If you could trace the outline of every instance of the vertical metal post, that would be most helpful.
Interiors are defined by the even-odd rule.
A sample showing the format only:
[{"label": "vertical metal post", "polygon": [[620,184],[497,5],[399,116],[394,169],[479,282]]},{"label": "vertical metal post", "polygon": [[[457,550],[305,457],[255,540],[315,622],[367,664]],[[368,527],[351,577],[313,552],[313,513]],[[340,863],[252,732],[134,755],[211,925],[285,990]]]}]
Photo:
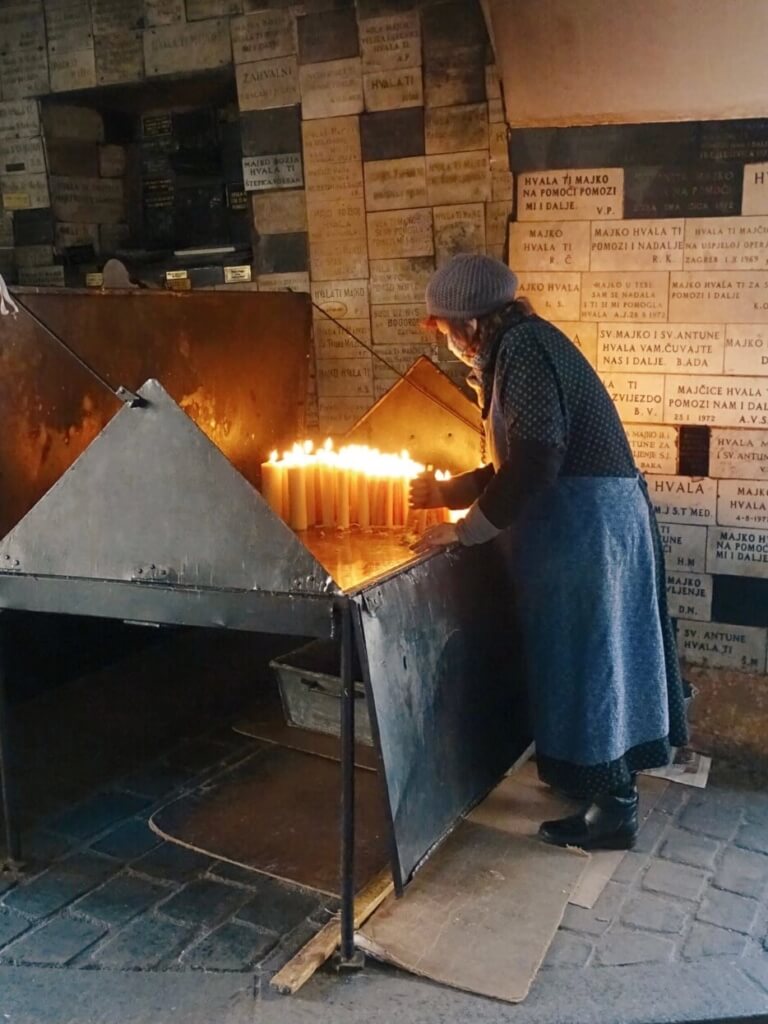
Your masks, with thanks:
[{"label": "vertical metal post", "polygon": [[341,812],[341,934],[339,965],[343,967],[358,967],[354,943],[355,843],[355,708],[352,617],[349,599],[342,599],[338,605],[340,623],[341,657],[340,669],[341,689],[341,771],[342,779]]},{"label": "vertical metal post", "polygon": [[11,865],[19,864],[21,857],[21,844],[18,823],[16,819],[16,796],[13,787],[13,767],[11,761],[10,738],[11,733],[10,710],[7,692],[5,649],[7,637],[0,614],[0,797],[2,808],[6,856]]}]

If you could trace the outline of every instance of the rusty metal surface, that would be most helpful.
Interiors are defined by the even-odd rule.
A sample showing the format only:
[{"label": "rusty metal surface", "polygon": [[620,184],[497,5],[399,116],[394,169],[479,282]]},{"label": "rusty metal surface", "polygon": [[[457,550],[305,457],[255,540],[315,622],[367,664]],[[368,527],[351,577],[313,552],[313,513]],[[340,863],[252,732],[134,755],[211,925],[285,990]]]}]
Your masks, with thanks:
[{"label": "rusty metal surface", "polygon": [[[250,482],[257,483],[259,466],[269,451],[304,432],[304,396],[310,344],[310,309],[307,296],[275,293],[129,291],[103,293],[68,290],[17,289],[30,308],[114,384],[136,389],[154,376]],[[6,533],[62,475],[120,408],[120,404],[24,315],[0,318],[0,402],[4,424],[0,435],[0,536]]]}]

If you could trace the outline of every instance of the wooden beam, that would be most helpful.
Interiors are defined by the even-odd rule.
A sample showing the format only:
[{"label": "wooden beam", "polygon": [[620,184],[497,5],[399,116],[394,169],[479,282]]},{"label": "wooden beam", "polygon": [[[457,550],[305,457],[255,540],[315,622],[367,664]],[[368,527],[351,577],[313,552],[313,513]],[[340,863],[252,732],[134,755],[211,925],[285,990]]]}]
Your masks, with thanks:
[{"label": "wooden beam", "polygon": [[[282,994],[295,994],[332,955],[340,944],[340,922],[337,914],[285,965],[271,978],[270,985]],[[357,930],[395,889],[389,871],[384,871],[370,882],[356,897],[354,907],[354,923]]]}]

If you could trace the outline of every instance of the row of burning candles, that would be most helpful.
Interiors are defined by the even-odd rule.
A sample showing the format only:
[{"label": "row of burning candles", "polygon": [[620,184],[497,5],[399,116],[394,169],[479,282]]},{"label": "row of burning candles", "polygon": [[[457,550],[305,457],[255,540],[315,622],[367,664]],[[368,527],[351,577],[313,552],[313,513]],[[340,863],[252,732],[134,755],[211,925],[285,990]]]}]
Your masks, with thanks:
[{"label": "row of burning candles", "polygon": [[[417,530],[433,523],[447,521],[450,514],[443,508],[420,513],[413,522],[409,505],[410,482],[428,469],[413,460],[405,450],[398,455],[384,453],[366,446],[352,445],[336,450],[330,438],[317,450],[311,441],[295,444],[279,458],[276,450],[261,467],[263,496],[273,510],[295,530],[304,530],[313,525],[345,529],[355,525],[363,529],[375,527],[388,528],[413,526]],[[450,473],[438,471],[434,474],[437,480],[450,479]]]}]

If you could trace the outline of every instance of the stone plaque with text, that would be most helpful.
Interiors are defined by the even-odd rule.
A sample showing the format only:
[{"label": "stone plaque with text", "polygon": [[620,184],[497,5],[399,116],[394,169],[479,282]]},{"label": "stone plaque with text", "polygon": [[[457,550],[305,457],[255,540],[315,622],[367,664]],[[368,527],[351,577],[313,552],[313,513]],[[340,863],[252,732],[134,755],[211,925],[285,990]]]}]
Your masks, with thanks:
[{"label": "stone plaque with text", "polygon": [[143,28],[144,6],[142,0],[91,0],[93,30],[95,35],[106,35],[118,32],[124,32]]},{"label": "stone plaque with text", "polygon": [[77,223],[118,223],[124,219],[124,198],[122,181],[115,179],[95,179],[82,177],[52,177],[50,181],[51,191],[51,205],[57,219]]},{"label": "stone plaque with text", "polygon": [[742,119],[705,121],[701,123],[698,141],[698,159],[704,161],[732,161],[742,163],[752,163],[768,159],[768,126],[763,118],[748,118]]},{"label": "stone plaque with text", "polygon": [[539,272],[521,271],[518,275],[519,286],[518,291],[531,302],[537,314],[547,319],[564,320],[579,320],[581,275],[576,272]]},{"label": "stone plaque with text", "polygon": [[426,206],[427,201],[426,169],[424,157],[411,157],[402,159],[370,162],[364,164],[365,199],[367,211],[374,211]]},{"label": "stone plaque with text", "polygon": [[13,214],[10,212],[0,211],[0,249],[13,248],[14,244],[13,219]]},{"label": "stone plaque with text", "polygon": [[53,264],[53,247],[50,245],[43,244],[41,245],[19,246],[15,248],[16,265],[20,268],[25,268],[43,266],[49,266]]},{"label": "stone plaque with text", "polygon": [[715,574],[768,578],[768,530],[736,527],[718,527],[709,530],[707,553],[707,570]]},{"label": "stone plaque with text", "polygon": [[599,168],[582,170],[555,170],[523,173],[518,176],[518,220],[598,220],[621,219],[624,178],[624,170],[620,168]]},{"label": "stone plaque with text", "polygon": [[222,17],[235,16],[241,14],[243,9],[242,0],[186,0],[186,13],[188,21],[192,21]]},{"label": "stone plaque with text", "polygon": [[381,17],[362,20],[359,24],[359,34],[363,65],[363,71],[369,72],[411,67],[415,67],[421,64],[421,39],[419,15],[417,11],[407,11]]},{"label": "stone plaque with text", "polygon": [[665,379],[663,375],[643,374],[610,373],[602,375],[602,379],[617,408],[622,421],[630,423],[664,422],[664,389]]},{"label": "stone plaque with text", "polygon": [[689,270],[764,270],[768,269],[768,217],[764,216],[690,219],[686,224],[684,269]]},{"label": "stone plaque with text", "polygon": [[598,337],[598,369],[602,372],[670,373],[679,374],[717,374],[723,372],[725,328],[719,325],[611,323],[600,325]]},{"label": "stone plaque with text", "polygon": [[667,380],[664,418],[666,422],[736,427],[768,427],[768,378],[750,377],[723,377],[701,376],[676,377],[670,376]]},{"label": "stone plaque with text", "polygon": [[637,464],[642,472],[672,476],[677,473],[678,445],[678,432],[674,427],[660,426],[644,426],[628,424],[625,430]]},{"label": "stone plaque with text", "polygon": [[39,136],[34,138],[12,138],[4,139],[0,145],[0,176],[4,177],[16,174],[45,173],[46,166],[42,140]]},{"label": "stone plaque with text", "polygon": [[361,355],[352,358],[328,359],[318,356],[316,360],[318,395],[322,397],[373,396],[373,387],[371,355],[363,351]]},{"label": "stone plaque with text", "polygon": [[740,212],[743,175],[741,166],[730,164],[715,164],[708,166],[630,166],[626,168],[624,188],[625,218],[665,217],[690,217],[733,216]]},{"label": "stone plaque with text", "polygon": [[514,196],[514,177],[511,172],[505,171],[491,170],[491,197],[492,201],[512,201]]},{"label": "stone plaque with text", "polygon": [[96,76],[99,85],[105,85],[141,81],[144,76],[143,36],[141,31],[117,32],[109,35],[96,37],[95,46]]},{"label": "stone plaque with text", "polygon": [[259,274],[258,279],[259,291],[292,291],[300,293],[310,293],[309,272],[284,272],[278,273]]},{"label": "stone plaque with text", "polygon": [[670,616],[677,619],[695,620],[708,622],[711,618],[712,596],[713,589],[711,576],[706,574],[674,573],[666,573],[666,587],[668,606]]},{"label": "stone plaque with text", "polygon": [[682,525],[674,522],[661,522],[659,526],[665,557],[667,571],[706,572],[707,527]]},{"label": "stone plaque with text", "polygon": [[2,194],[2,207],[6,210],[15,210],[38,209],[48,207],[50,203],[48,176],[42,173],[19,176],[0,177],[0,190]]},{"label": "stone plaque with text", "polygon": [[158,75],[198,71],[225,66],[231,62],[231,45],[228,19],[211,19],[203,22],[194,22],[186,24],[175,24],[147,29],[144,33],[145,67],[147,75]]},{"label": "stone plaque with text", "polygon": [[299,102],[298,75],[298,65],[295,55],[237,65],[236,70],[238,101],[241,110],[260,110],[272,108],[293,106]]},{"label": "stone plaque with text", "polygon": [[361,162],[361,148],[358,118],[354,116],[340,118],[320,119],[303,123],[302,130],[305,165],[305,178],[308,191],[317,199],[332,199],[363,198],[363,172]]},{"label": "stone plaque with text", "polygon": [[333,200],[317,201],[307,193],[307,212],[309,232],[311,273],[314,280],[344,280],[368,277],[368,266],[366,248],[366,227],[364,203],[361,199]]},{"label": "stone plaque with text", "polygon": [[486,241],[488,246],[497,245],[503,247],[506,241],[508,228],[513,205],[511,201],[503,201],[486,203]]},{"label": "stone plaque with text", "polygon": [[444,58],[428,62],[424,69],[424,82],[425,102],[428,107],[438,107],[485,102],[485,77],[483,48],[459,52],[451,58]]},{"label": "stone plaque with text", "polygon": [[248,191],[262,191],[275,189],[300,187],[303,183],[303,174],[300,152],[291,154],[279,154],[242,158],[244,188]]},{"label": "stone plaque with text", "polygon": [[254,226],[259,234],[276,234],[307,231],[306,202],[304,190],[297,190],[270,194],[253,194],[252,199],[252,206]]},{"label": "stone plaque with text", "polygon": [[364,414],[370,407],[373,401],[372,397],[324,397],[320,394],[318,403],[319,429],[325,434],[339,434],[344,433],[352,427]]},{"label": "stone plaque with text", "polygon": [[362,353],[370,359],[370,354],[351,336],[353,335],[368,345],[372,344],[370,321],[368,318],[359,318],[345,319],[342,326],[318,315],[315,320],[313,326],[315,349],[318,356],[328,359],[355,358]]},{"label": "stone plaque with text", "polygon": [[670,273],[669,320],[676,322],[768,323],[768,274],[758,271],[737,271],[703,272],[686,271]]},{"label": "stone plaque with text", "polygon": [[[36,102],[34,100],[23,99],[19,100],[8,100],[0,103],[0,140],[11,140],[17,138],[31,138],[40,134],[40,121]],[[2,141],[3,148],[7,145],[7,141]]]},{"label": "stone plaque with text", "polygon": [[49,54],[83,50],[92,45],[92,27],[91,12],[89,0],[46,0],[45,7],[46,31],[49,50]]},{"label": "stone plaque with text", "polygon": [[293,21],[289,12],[282,10],[267,10],[234,18],[231,22],[232,45],[234,61],[238,64],[274,59],[295,54],[295,42]]},{"label": "stone plaque with text", "polygon": [[710,475],[717,478],[768,480],[768,430],[754,430],[720,429],[715,428],[711,430],[709,468]]},{"label": "stone plaque with text", "polygon": [[425,135],[426,153],[432,155],[486,149],[489,144],[489,132],[486,105],[482,103],[446,107],[428,108],[425,113]]},{"label": "stone plaque with text", "polygon": [[447,206],[436,206],[433,211],[436,262],[438,266],[460,253],[483,253],[486,245],[485,226],[485,206],[481,203]]},{"label": "stone plaque with text", "polygon": [[15,100],[44,94],[49,91],[49,75],[48,56],[45,47],[8,51],[0,57],[0,84],[4,101]]},{"label": "stone plaque with text", "polygon": [[742,215],[763,215],[768,214],[768,163],[750,164],[744,167],[742,210]]},{"label": "stone plaque with text", "polygon": [[184,0],[144,0],[145,19],[148,27],[163,26],[185,21],[185,9]]},{"label": "stone plaque with text", "polygon": [[367,214],[369,255],[372,260],[417,256],[431,256],[434,252],[432,209],[426,208],[409,210],[372,213]]},{"label": "stone plaque with text", "polygon": [[517,271],[579,271],[589,269],[589,223],[580,221],[566,222],[517,222],[509,224],[509,263]]},{"label": "stone plaque with text", "polygon": [[423,106],[422,71],[420,67],[372,72],[363,74],[363,90],[365,109],[371,112]]},{"label": "stone plaque with text", "polygon": [[768,529],[768,482],[723,479],[718,482],[717,521],[720,526],[753,527]]},{"label": "stone plaque with text", "polygon": [[489,137],[490,165],[493,170],[510,170],[509,157],[509,151],[508,130],[506,124],[501,122],[495,122],[489,126]]},{"label": "stone plaque with text", "polygon": [[430,256],[396,259],[370,260],[370,297],[373,304],[415,303],[423,300],[426,287],[435,269],[434,259]]},{"label": "stone plaque with text", "polygon": [[717,489],[717,481],[707,478],[696,478],[685,476],[661,476],[649,475],[647,479],[649,494],[659,521],[674,522],[683,524],[708,526],[716,523]]},{"label": "stone plaque with text", "polygon": [[[630,320],[647,321],[667,319],[669,274],[658,271],[642,272],[586,272],[582,276],[581,318],[591,320]],[[690,318],[695,322],[700,322],[700,318]]]},{"label": "stone plaque with text", "polygon": [[594,368],[597,364],[597,337],[598,325],[594,323],[571,321],[553,321],[553,325],[563,332],[579,349],[584,356]]},{"label": "stone plaque with text", "polygon": [[361,59],[357,57],[303,65],[299,70],[299,77],[302,108],[302,115],[305,120],[342,116],[360,113],[364,107],[362,81]]},{"label": "stone plaque with text", "polygon": [[375,347],[399,344],[416,344],[424,342],[425,336],[420,326],[421,321],[424,317],[424,302],[400,305],[376,305],[372,307],[372,334]]},{"label": "stone plaque with text", "polygon": [[678,623],[678,647],[680,655],[685,662],[718,668],[734,669],[755,673],[764,673],[766,661],[766,630],[756,627],[724,625],[680,619]]},{"label": "stone plaque with text", "polygon": [[598,221],[591,224],[590,269],[594,271],[625,271],[682,269],[684,249],[684,220],[651,219],[645,220]]},{"label": "stone plaque with text", "polygon": [[430,156],[426,157],[429,204],[434,206],[461,203],[482,202],[490,200],[490,178],[488,152],[483,150],[453,154]]},{"label": "stone plaque with text", "polygon": [[[368,318],[369,312],[368,282],[363,280],[349,280],[347,281],[326,281],[312,284],[312,296],[313,302],[335,319],[361,319]],[[321,319],[325,319],[322,313],[315,311],[314,315]]]},{"label": "stone plaque with text", "polygon": [[66,248],[77,246],[92,245],[96,251],[100,246],[99,226],[95,224],[58,222],[55,227],[55,243],[58,248]]},{"label": "stone plaque with text", "polygon": [[725,350],[725,373],[747,375],[768,375],[768,324],[731,324],[726,327]]},{"label": "stone plaque with text", "polygon": [[96,83],[95,56],[93,47],[85,50],[75,51],[61,51],[50,54],[49,63],[50,85],[51,91],[56,92],[69,91],[94,87]]},{"label": "stone plaque with text", "polygon": [[19,284],[23,286],[46,287],[63,287],[65,283],[64,267],[60,265],[52,266],[19,267]]}]

